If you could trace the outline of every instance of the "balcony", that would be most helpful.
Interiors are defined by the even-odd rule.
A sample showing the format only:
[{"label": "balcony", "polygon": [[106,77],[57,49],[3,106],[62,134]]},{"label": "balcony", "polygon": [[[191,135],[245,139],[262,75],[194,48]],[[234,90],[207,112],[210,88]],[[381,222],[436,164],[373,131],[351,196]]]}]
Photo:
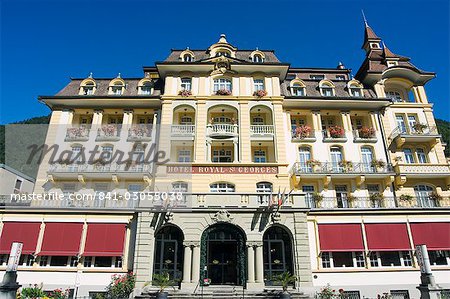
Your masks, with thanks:
[{"label": "balcony", "polygon": [[252,138],[259,139],[264,139],[268,137],[270,139],[272,139],[274,135],[274,126],[272,125],[251,125],[250,128],[250,135]]},{"label": "balcony", "polygon": [[[227,193],[200,193],[186,194],[186,197],[192,201],[192,207],[225,208],[238,208],[242,207],[253,208],[267,208],[275,206],[278,204],[274,194],[266,193],[236,193],[231,192]],[[298,208],[305,207],[304,202],[304,194],[291,194],[282,207],[291,208]]]},{"label": "balcony", "polygon": [[395,164],[395,171],[401,175],[413,176],[418,177],[435,177],[450,176],[450,166],[445,164],[422,164]]},{"label": "balcony", "polygon": [[238,125],[234,124],[209,124],[211,125],[207,125],[207,135],[211,137],[218,138],[218,139],[223,138],[233,137],[238,135]]},{"label": "balcony", "polygon": [[293,173],[297,175],[318,174],[331,174],[344,175],[348,174],[381,175],[391,175],[394,173],[392,165],[387,163],[386,165],[382,166],[376,166],[369,163],[360,163],[344,162],[340,163],[326,162],[321,162],[316,161],[309,163],[304,163],[296,162],[293,166]]},{"label": "balcony", "polygon": [[186,137],[193,138],[195,135],[195,125],[172,125],[171,128],[171,136],[176,137]]},{"label": "balcony", "polygon": [[95,164],[64,164],[56,163],[51,165],[47,173],[58,178],[65,178],[69,179],[79,178],[79,174],[87,178],[107,178],[111,179],[112,174],[122,178],[135,178],[142,179],[143,174],[150,174],[152,171],[152,164],[148,163],[135,163],[129,164],[125,163],[121,164],[114,163],[108,164],[103,164],[99,163]]},{"label": "balcony", "polygon": [[427,143],[431,146],[434,146],[439,140],[441,136],[438,131],[436,126],[431,126],[418,123],[412,126],[399,126],[394,129],[390,135],[389,139],[397,148],[401,148],[405,143]]},{"label": "balcony", "polygon": [[346,142],[347,140],[347,138],[345,134],[345,130],[343,128],[336,126],[335,127],[331,127],[325,130],[322,130],[323,142]]},{"label": "balcony", "polygon": [[151,139],[152,129],[152,125],[139,124],[137,125],[132,125],[130,129],[129,127],[128,134],[128,141],[150,141]]},{"label": "balcony", "polygon": [[291,141],[294,142],[316,142],[315,131],[313,130],[308,126],[300,126],[291,130]]},{"label": "balcony", "polygon": [[120,140],[121,125],[113,124],[107,124],[109,125],[104,125],[100,128],[98,129],[97,134],[96,140],[99,141],[116,141]]},{"label": "balcony", "polygon": [[375,143],[377,142],[376,131],[372,128],[360,128],[362,129],[354,130],[353,129],[353,134],[354,142],[357,143]]},{"label": "balcony", "polygon": [[67,128],[66,133],[65,141],[87,141],[89,140],[90,126],[81,126],[77,127],[73,127]]},{"label": "balcony", "polygon": [[313,209],[385,209],[408,208],[446,208],[450,207],[450,198],[444,197],[439,200],[434,199],[431,197],[411,197],[407,200],[402,199],[402,197],[384,197],[382,196],[377,198],[365,197],[356,197],[352,196],[344,197],[332,197],[310,196],[305,197],[306,207]]}]

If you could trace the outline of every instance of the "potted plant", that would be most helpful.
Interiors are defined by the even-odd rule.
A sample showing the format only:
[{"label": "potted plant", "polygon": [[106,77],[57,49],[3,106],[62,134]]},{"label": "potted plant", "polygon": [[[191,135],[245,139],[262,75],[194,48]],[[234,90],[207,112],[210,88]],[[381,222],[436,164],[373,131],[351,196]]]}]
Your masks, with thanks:
[{"label": "potted plant", "polygon": [[402,194],[401,196],[400,194],[399,200],[404,203],[407,204],[411,204],[412,200],[413,200],[413,196],[406,194]]},{"label": "potted plant", "polygon": [[353,195],[349,194],[346,199],[347,199],[348,202],[350,207],[354,207],[355,205],[355,203],[357,199],[357,197]]},{"label": "potted plant", "polygon": [[187,97],[192,95],[192,92],[190,90],[186,90],[184,89],[180,91],[179,91],[178,95],[182,96],[183,97]]},{"label": "potted plant", "polygon": [[307,161],[307,165],[313,168],[314,172],[318,172],[319,171],[322,164],[320,161],[313,159],[311,159]]},{"label": "potted plant", "polygon": [[216,91],[216,95],[231,95],[232,92],[230,90],[226,89],[220,89]]},{"label": "potted plant", "polygon": [[311,131],[311,127],[306,125],[299,125],[301,126],[297,126],[294,131],[294,137],[296,138],[303,139],[310,136]]},{"label": "potted plant", "polygon": [[417,133],[423,133],[423,131],[429,126],[425,125],[427,124],[415,123],[413,126],[414,131]]},{"label": "potted plant", "polygon": [[353,163],[351,161],[343,160],[339,162],[339,166],[343,168],[344,172],[348,172],[352,170],[353,168]]},{"label": "potted plant", "polygon": [[323,200],[323,195],[319,193],[314,193],[312,197],[316,204],[316,206],[319,206],[320,204]]},{"label": "potted plant", "polygon": [[384,195],[378,192],[370,194],[370,197],[369,197],[373,207],[381,207],[381,203],[384,198]]},{"label": "potted plant", "polygon": [[375,160],[372,160],[371,165],[374,169],[375,168],[379,170],[382,169],[386,167],[386,162],[385,162],[382,160],[381,159],[377,160],[373,159]]},{"label": "potted plant", "polygon": [[281,274],[277,275],[273,277],[273,281],[274,280],[281,283],[282,287],[282,293],[280,293],[279,298],[282,299],[287,299],[292,298],[290,293],[287,290],[290,284],[294,283],[297,279],[297,277],[289,272],[284,272]]},{"label": "potted plant", "polygon": [[39,284],[34,284],[33,286],[29,285],[31,286],[23,288],[22,289],[20,294],[21,296],[20,298],[30,299],[41,298],[46,296],[46,295],[42,289],[42,285],[40,286],[37,285]]},{"label": "potted plant", "polygon": [[436,192],[431,193],[428,197],[429,197],[429,200],[434,201],[437,203],[442,200],[443,197],[439,194]]},{"label": "potted plant", "polygon": [[342,127],[338,126],[332,126],[328,128],[328,131],[332,139],[333,138],[340,138],[344,137],[344,129]]},{"label": "potted plant", "polygon": [[211,283],[211,279],[209,278],[204,278],[203,280],[203,284],[201,285],[205,286],[209,286]]},{"label": "potted plant", "polygon": [[366,139],[373,138],[375,135],[375,129],[372,127],[363,127],[358,130],[359,136],[361,138]]},{"label": "potted plant", "polygon": [[153,284],[159,287],[159,290],[156,297],[158,299],[167,299],[168,297],[168,293],[164,290],[169,287],[173,285],[174,281],[170,278],[169,273],[165,272],[167,273],[155,274],[153,276]]},{"label": "potted plant", "polygon": [[316,294],[315,298],[320,299],[337,299],[344,298],[344,289],[342,289],[342,288],[338,290],[334,289],[328,284],[328,285],[324,287],[317,293]]},{"label": "potted plant", "polygon": [[131,272],[122,275],[118,274],[113,275],[109,284],[106,288],[105,298],[129,298],[129,295],[132,293],[135,286],[135,275]]},{"label": "potted plant", "polygon": [[267,91],[263,90],[258,90],[254,92],[253,95],[254,96],[259,97],[257,98],[261,98],[267,95]]}]

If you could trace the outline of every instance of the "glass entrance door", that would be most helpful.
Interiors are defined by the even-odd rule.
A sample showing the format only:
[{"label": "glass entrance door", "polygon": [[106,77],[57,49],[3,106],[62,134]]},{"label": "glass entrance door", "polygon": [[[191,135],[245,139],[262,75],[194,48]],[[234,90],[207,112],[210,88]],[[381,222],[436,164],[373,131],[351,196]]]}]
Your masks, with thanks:
[{"label": "glass entrance door", "polygon": [[237,266],[237,240],[230,240],[228,241],[210,241],[208,248],[208,270],[209,276],[212,284],[227,285],[238,285],[237,277],[238,279]]}]

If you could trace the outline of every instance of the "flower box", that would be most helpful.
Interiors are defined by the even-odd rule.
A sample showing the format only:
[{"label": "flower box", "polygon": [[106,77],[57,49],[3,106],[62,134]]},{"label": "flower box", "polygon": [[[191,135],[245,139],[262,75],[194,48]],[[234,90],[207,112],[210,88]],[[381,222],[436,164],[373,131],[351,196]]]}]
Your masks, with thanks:
[{"label": "flower box", "polygon": [[364,127],[358,130],[359,136],[360,138],[367,139],[375,137],[375,129],[372,127]]},{"label": "flower box", "polygon": [[303,139],[309,137],[311,133],[311,127],[304,125],[299,125],[301,126],[297,126],[294,131],[294,137],[299,139]]},{"label": "flower box", "polygon": [[230,95],[232,94],[231,90],[225,89],[220,89],[216,91],[216,95]]},{"label": "flower box", "polygon": [[259,97],[257,98],[261,98],[267,95],[267,91],[263,90],[258,90],[254,92],[253,95],[254,96]]},{"label": "flower box", "polygon": [[339,126],[333,126],[328,128],[328,131],[331,138],[340,138],[344,137],[344,134],[345,132],[343,128]]},{"label": "flower box", "polygon": [[182,90],[180,91],[179,91],[178,95],[182,96],[183,97],[187,97],[192,95],[192,92],[189,90]]}]

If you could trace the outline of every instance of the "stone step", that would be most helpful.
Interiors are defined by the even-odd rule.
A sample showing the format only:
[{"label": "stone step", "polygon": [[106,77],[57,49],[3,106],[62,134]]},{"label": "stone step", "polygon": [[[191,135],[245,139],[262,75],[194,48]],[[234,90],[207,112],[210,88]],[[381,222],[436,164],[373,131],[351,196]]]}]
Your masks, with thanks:
[{"label": "stone step", "polygon": [[[240,298],[249,299],[273,299],[278,298],[279,291],[257,292],[246,291],[242,295],[242,289],[240,293],[237,288],[235,291],[227,289],[220,290],[219,288],[215,290],[211,290],[203,291],[203,295],[200,291],[196,293],[183,293],[179,291],[168,291],[170,299],[185,299],[192,298],[215,299],[229,299],[231,298],[236,299]],[[156,298],[156,293],[152,292],[148,292],[134,297],[137,299],[147,299]],[[312,299],[307,295],[300,292],[291,292],[292,299]]]}]

